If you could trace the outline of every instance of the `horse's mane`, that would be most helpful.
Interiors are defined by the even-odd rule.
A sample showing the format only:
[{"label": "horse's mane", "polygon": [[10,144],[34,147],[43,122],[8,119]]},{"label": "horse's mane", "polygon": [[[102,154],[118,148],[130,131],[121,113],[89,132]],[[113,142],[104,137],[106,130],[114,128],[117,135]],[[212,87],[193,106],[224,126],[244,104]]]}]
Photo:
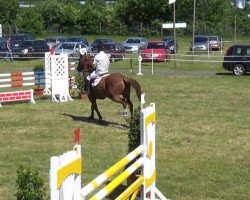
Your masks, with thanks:
[{"label": "horse's mane", "polygon": [[94,67],[93,62],[93,58],[88,54],[84,54],[84,58],[89,66],[91,66],[92,69]]}]

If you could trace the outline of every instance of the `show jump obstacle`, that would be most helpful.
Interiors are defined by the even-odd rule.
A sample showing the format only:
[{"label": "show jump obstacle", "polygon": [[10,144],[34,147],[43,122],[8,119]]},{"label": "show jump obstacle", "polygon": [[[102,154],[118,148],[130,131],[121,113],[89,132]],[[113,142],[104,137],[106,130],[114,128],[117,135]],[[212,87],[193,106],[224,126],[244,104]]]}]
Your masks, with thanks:
[{"label": "show jump obstacle", "polygon": [[69,76],[68,69],[68,56],[67,54],[55,55],[48,52],[46,53],[45,54],[45,76],[46,80],[51,80],[51,82],[48,81],[46,85],[45,86],[45,94],[49,94],[52,95],[52,101],[59,102],[64,102],[69,100],[73,101],[69,94]]},{"label": "show jump obstacle", "polygon": [[[45,53],[45,71],[29,72],[18,72],[12,73],[0,74],[0,88],[11,88],[31,86],[40,85],[45,85],[44,95],[45,94],[51,95],[51,100],[57,102],[64,102],[72,99],[69,94],[69,85],[68,58],[67,54],[57,55],[52,55],[48,52],[49,53]],[[0,93],[0,106],[1,108],[1,103],[5,102],[18,101],[28,100],[32,103],[35,103],[33,96],[33,89],[22,91],[9,91]]]},{"label": "show jump obstacle", "polygon": [[[45,85],[45,81],[42,79],[45,79],[44,74],[44,72],[22,72],[20,73],[10,73],[0,74],[0,88],[14,88],[30,86],[41,85]],[[29,100],[31,103],[35,103],[33,96],[33,91],[34,90],[30,89],[29,90],[21,91],[13,91],[1,92],[0,95],[0,106],[1,108],[1,103],[5,102]]]},{"label": "show jump obstacle", "polygon": [[[82,168],[81,145],[75,145],[72,151],[63,154],[63,155],[50,157],[50,182],[51,200],[84,200],[88,199],[93,200],[100,200],[104,198],[108,195],[128,178],[133,173],[140,168],[141,174],[135,182],[128,186],[126,190],[121,193],[116,199],[118,200],[122,200],[139,198],[141,200],[154,200],[158,199],[163,200],[167,200],[161,192],[155,187],[156,175],[155,152],[155,124],[156,120],[155,107],[153,103],[149,106],[141,109],[140,115],[141,119],[141,145],[139,146],[133,151],[112,166],[103,173],[98,176],[92,181],[81,189],[81,174]],[[117,176],[110,183],[102,188],[99,187],[105,182],[115,175]],[[125,167],[128,167],[118,175],[116,174]],[[96,194],[92,193],[98,188],[100,188]],[[138,193],[140,193],[140,197],[138,197]],[[129,165],[132,161],[133,163]]]}]

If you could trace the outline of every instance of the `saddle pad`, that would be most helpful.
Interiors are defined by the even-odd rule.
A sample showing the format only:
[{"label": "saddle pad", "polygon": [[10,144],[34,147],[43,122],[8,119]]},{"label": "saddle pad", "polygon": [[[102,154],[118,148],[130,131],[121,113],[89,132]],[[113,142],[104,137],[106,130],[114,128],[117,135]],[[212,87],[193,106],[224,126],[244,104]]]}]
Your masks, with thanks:
[{"label": "saddle pad", "polygon": [[93,87],[97,86],[99,82],[100,82],[102,78],[107,76],[110,74],[106,74],[101,76],[100,76],[95,79],[91,86]]}]

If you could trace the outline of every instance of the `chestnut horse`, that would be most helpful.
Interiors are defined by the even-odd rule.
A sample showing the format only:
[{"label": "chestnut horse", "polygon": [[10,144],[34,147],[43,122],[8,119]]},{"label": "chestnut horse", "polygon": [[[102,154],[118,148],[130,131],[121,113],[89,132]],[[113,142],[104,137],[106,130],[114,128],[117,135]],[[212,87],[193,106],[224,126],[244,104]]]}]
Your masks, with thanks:
[{"label": "chestnut horse", "polygon": [[[91,114],[89,118],[90,119],[94,119],[94,112],[95,110],[97,114],[100,122],[102,120],[102,116],[99,111],[98,108],[96,100],[99,99],[104,99],[108,97],[110,99],[114,101],[123,105],[124,110],[123,115],[127,117],[127,108],[129,108],[131,115],[133,112],[133,105],[130,98],[131,86],[135,89],[136,94],[140,102],[142,92],[140,84],[135,80],[131,78],[128,78],[119,73],[114,73],[107,76],[102,77],[102,78],[98,84],[94,87],[90,86],[90,89],[88,97],[91,103]],[[86,77],[95,69],[93,64],[93,60],[90,56],[86,54],[82,55],[80,53],[79,61],[77,69],[78,72],[82,72],[85,79],[86,81]]]}]

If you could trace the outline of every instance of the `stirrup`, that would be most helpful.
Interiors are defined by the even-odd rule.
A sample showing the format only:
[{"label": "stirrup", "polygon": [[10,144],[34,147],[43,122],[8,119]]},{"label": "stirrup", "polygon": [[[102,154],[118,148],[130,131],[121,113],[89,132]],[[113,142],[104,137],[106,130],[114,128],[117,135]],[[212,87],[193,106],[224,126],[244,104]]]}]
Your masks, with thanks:
[{"label": "stirrup", "polygon": [[126,117],[128,116],[128,112],[127,109],[123,111],[123,116]]}]

